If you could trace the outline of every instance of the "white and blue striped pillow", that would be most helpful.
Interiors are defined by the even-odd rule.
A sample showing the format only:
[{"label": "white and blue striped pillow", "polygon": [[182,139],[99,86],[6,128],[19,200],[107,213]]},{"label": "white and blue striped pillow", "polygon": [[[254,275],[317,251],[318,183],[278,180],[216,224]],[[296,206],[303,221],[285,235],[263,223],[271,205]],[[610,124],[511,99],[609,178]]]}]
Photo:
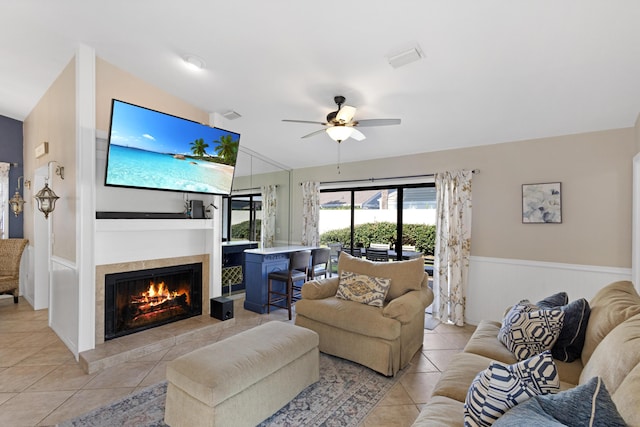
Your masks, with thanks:
[{"label": "white and blue striped pillow", "polygon": [[468,391],[464,406],[464,421],[466,427],[481,427],[490,426],[509,409],[534,396],[543,394],[554,393],[559,390],[560,382],[556,367],[549,350],[523,361],[510,365],[493,361],[486,370],[479,373],[472,383]]}]

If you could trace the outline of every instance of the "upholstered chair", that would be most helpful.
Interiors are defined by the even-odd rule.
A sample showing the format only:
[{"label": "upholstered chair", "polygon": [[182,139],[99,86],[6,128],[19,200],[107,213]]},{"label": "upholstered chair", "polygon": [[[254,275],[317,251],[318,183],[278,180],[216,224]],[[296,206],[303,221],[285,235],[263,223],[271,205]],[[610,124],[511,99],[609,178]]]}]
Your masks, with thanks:
[{"label": "upholstered chair", "polygon": [[18,303],[19,291],[19,278],[21,257],[28,240],[26,239],[13,239],[0,239],[0,294],[12,294],[14,298],[14,303]]},{"label": "upholstered chair", "polygon": [[338,261],[338,276],[306,282],[302,288],[302,299],[297,302],[295,324],[317,332],[320,338],[319,351],[359,363],[387,376],[391,376],[407,365],[423,344],[425,308],[433,302],[433,294],[428,285],[428,276],[425,272],[422,259],[393,262],[374,262],[342,253]]}]

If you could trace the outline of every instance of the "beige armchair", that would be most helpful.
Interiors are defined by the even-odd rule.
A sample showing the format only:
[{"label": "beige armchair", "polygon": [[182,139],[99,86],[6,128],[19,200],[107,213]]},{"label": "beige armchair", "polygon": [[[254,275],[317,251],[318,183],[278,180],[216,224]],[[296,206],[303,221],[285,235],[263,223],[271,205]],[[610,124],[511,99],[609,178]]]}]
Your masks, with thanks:
[{"label": "beige armchair", "polygon": [[12,294],[14,298],[14,303],[18,303],[19,289],[19,281],[20,263],[23,251],[28,241],[27,239],[0,239],[0,294]]},{"label": "beige armchair", "polygon": [[[319,347],[320,351],[359,363],[387,376],[391,376],[407,365],[423,344],[425,308],[433,302],[433,294],[428,285],[428,277],[425,273],[422,259],[385,263],[373,262],[341,253],[338,263],[338,277],[309,281],[302,288],[302,299],[295,304],[296,315],[295,324],[313,330],[319,334],[320,340]],[[340,274],[344,271],[375,277],[392,279],[383,307],[378,307],[336,297],[340,281]]]}]

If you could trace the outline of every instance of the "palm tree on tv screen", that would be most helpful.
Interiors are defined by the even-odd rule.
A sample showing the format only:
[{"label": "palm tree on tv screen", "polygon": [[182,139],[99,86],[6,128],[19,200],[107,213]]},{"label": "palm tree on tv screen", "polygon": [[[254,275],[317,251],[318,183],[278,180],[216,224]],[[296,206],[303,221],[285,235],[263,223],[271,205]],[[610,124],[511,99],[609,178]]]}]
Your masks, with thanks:
[{"label": "palm tree on tv screen", "polygon": [[206,143],[205,143],[203,138],[200,138],[190,143],[192,152],[195,156],[202,157],[206,154],[206,149],[210,146]]},{"label": "palm tree on tv screen", "polygon": [[213,142],[218,144],[215,148],[216,154],[223,159],[225,163],[231,165],[235,164],[236,159],[238,150],[238,142],[236,141],[234,142],[231,135],[227,134],[220,137],[219,140]]}]

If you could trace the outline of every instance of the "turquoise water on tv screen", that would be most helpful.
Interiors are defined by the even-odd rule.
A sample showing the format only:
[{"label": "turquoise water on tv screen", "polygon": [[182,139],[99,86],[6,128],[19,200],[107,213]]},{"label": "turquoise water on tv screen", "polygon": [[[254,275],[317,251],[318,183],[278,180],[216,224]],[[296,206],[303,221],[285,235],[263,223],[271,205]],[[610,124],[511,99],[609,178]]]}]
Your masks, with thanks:
[{"label": "turquoise water on tv screen", "polygon": [[229,194],[232,184],[234,168],[232,166],[189,158],[179,159],[170,154],[158,153],[135,148],[111,144],[109,150],[108,170],[106,184],[110,185],[204,193]]}]

